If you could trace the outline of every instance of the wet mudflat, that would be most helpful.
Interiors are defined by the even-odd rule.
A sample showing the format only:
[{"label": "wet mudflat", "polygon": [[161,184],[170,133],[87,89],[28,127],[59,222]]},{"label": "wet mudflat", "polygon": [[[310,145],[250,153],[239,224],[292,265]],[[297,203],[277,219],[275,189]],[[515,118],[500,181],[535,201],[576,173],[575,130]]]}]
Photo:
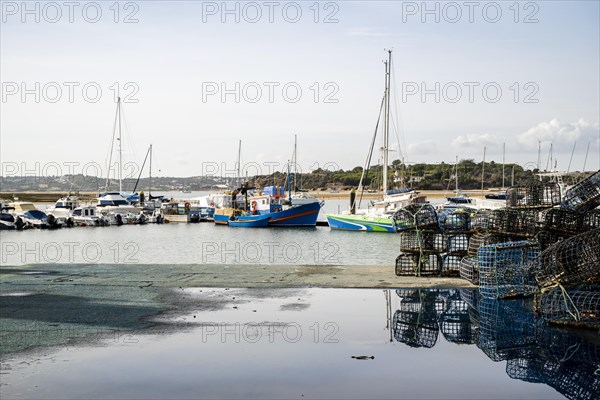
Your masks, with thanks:
[{"label": "wet mudflat", "polygon": [[[480,299],[471,289],[379,289],[247,288],[163,288],[148,304],[165,302],[169,307],[142,319],[148,327],[115,330],[112,335],[98,334],[53,348],[43,347],[28,351],[3,355],[1,392],[4,398],[439,398],[596,398],[599,383],[594,375],[600,351],[596,332],[577,332],[544,326],[534,317],[525,301],[502,303]],[[83,327],[91,321],[80,321]]]}]

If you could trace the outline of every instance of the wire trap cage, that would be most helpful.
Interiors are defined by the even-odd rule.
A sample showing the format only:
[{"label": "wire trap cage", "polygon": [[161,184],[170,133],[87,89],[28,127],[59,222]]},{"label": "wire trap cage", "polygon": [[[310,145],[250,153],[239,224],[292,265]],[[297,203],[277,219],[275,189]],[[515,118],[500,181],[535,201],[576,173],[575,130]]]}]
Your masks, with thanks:
[{"label": "wire trap cage", "polygon": [[449,213],[438,214],[439,221],[439,225],[441,229],[447,232],[468,232],[471,227],[471,217],[469,213],[463,210],[456,210]]},{"label": "wire trap cage", "polygon": [[555,182],[550,182],[532,181],[522,186],[515,186],[508,189],[506,195],[506,203],[508,207],[517,208],[535,208],[552,207],[561,204],[560,186]]},{"label": "wire trap cage", "polygon": [[506,373],[510,378],[532,383],[546,383],[551,382],[558,373],[560,369],[560,363],[555,361],[551,361],[539,356],[535,356],[531,358],[518,358],[507,360]]},{"label": "wire trap cage", "polygon": [[464,257],[460,260],[459,269],[459,276],[464,279],[474,284],[479,285],[479,272],[478,257]]},{"label": "wire trap cage", "polygon": [[538,297],[539,303],[536,307],[542,317],[551,324],[580,327],[595,329],[600,329],[600,288],[596,287],[589,290],[571,289],[565,289],[562,287],[558,286],[542,292]]},{"label": "wire trap cage", "polygon": [[451,255],[463,256],[467,255],[467,253],[469,248],[470,234],[447,234],[447,247],[446,251]]},{"label": "wire trap cage", "polygon": [[481,298],[479,302],[479,326],[477,346],[493,361],[499,361],[517,358],[526,358],[539,351],[535,336],[537,330],[533,313],[528,309],[522,299],[518,300],[503,301],[495,299]]},{"label": "wire trap cage", "polygon": [[496,209],[491,211],[488,217],[488,232],[492,233],[508,235],[519,237],[533,237],[540,230],[540,211],[536,209],[526,209],[504,208],[502,209]]},{"label": "wire trap cage", "polygon": [[561,204],[562,207],[566,209],[578,211],[588,211],[600,206],[600,170],[585,179],[575,185],[571,188],[567,190]]},{"label": "wire trap cage", "polygon": [[399,233],[400,241],[400,251],[405,252],[417,252],[434,253],[432,252],[440,253],[446,251],[447,244],[444,236],[441,232],[421,230],[406,230]]},{"label": "wire trap cage", "polygon": [[583,225],[584,213],[558,208],[553,208],[542,211],[543,230],[550,232],[568,235],[573,235],[581,232]]},{"label": "wire trap cage", "polygon": [[600,398],[600,380],[595,373],[597,366],[591,366],[584,364],[578,364],[571,361],[567,361],[561,365],[560,369],[554,378],[547,383],[568,399],[573,400],[595,400]]},{"label": "wire trap cage", "polygon": [[412,204],[404,208],[396,211],[393,216],[393,219],[397,230],[401,231],[407,229],[423,229],[438,230],[438,219],[436,210],[431,204]]},{"label": "wire trap cage", "polygon": [[458,255],[446,254],[442,256],[442,266],[441,275],[451,277],[460,277],[460,264],[463,256]]},{"label": "wire trap cage", "polygon": [[538,244],[534,242],[524,241],[518,241],[480,246],[478,253],[479,277],[479,289],[482,296],[491,299],[498,299],[529,295],[537,290],[534,278],[534,272],[540,252]]},{"label": "wire trap cage", "polygon": [[578,334],[574,334],[572,329],[565,329],[555,326],[546,326],[537,331],[536,339],[540,347],[540,354],[547,359],[558,362],[563,362],[566,360],[570,360],[594,366],[600,366],[600,346],[594,336]]},{"label": "wire trap cage", "polygon": [[492,210],[486,209],[479,209],[471,218],[470,225],[470,229],[476,232],[486,232],[489,227],[489,217]]},{"label": "wire trap cage", "polygon": [[396,276],[431,276],[440,275],[441,271],[441,257],[435,253],[430,254],[414,253],[400,253],[396,259],[395,272]]},{"label": "wire trap cage", "polygon": [[585,231],[593,230],[599,228],[600,228],[600,209],[595,209],[584,213],[582,225],[582,230]]},{"label": "wire trap cage", "polygon": [[469,305],[460,297],[460,291],[450,291],[445,301],[445,308],[439,317],[439,322],[440,330],[445,339],[450,342],[460,344],[474,344],[476,335],[471,323],[468,311]]},{"label": "wire trap cage", "polygon": [[565,287],[581,285],[600,285],[600,229],[596,229],[561,241],[543,251],[540,255],[540,260],[535,277],[539,286],[543,288],[553,286],[559,284]]},{"label": "wire trap cage", "polygon": [[395,340],[415,348],[431,348],[436,344],[439,333],[439,329],[435,307],[435,301],[436,293],[427,291],[418,291],[418,302],[413,298],[408,301],[402,301],[393,316],[393,335]]}]

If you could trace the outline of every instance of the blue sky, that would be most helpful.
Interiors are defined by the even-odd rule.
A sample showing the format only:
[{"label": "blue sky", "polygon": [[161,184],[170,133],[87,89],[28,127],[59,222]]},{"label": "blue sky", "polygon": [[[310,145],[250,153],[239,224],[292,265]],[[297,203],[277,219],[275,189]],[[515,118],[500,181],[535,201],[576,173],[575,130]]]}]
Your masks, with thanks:
[{"label": "blue sky", "polygon": [[[32,10],[39,6],[39,23],[33,14],[23,14],[20,2],[3,2],[0,42],[0,70],[2,85],[0,154],[4,173],[16,163],[21,170],[39,168],[34,163],[107,163],[115,109],[112,86],[117,81],[123,96],[138,103],[125,102],[124,159],[141,164],[147,145],[154,144],[155,167],[163,177],[198,175],[217,164],[221,170],[233,168],[239,138],[243,143],[243,162],[282,166],[291,156],[294,134],[298,135],[300,165],[305,169],[327,165],[346,169],[363,164],[378,115],[383,88],[384,49],[393,49],[395,129],[391,139],[393,160],[401,153],[408,162],[453,162],[455,157],[481,159],[486,146],[486,158],[501,162],[502,144],[506,142],[506,161],[529,165],[537,162],[538,141],[542,141],[542,168],[547,165],[550,143],[559,169],[566,169],[576,141],[571,170],[581,170],[588,145],[587,170],[600,168],[599,2],[477,2],[471,23],[464,2],[427,2],[426,7],[434,13],[423,14],[423,2],[296,2],[276,2],[271,23],[266,3],[228,2],[229,9],[238,8],[239,23],[233,14],[223,15],[223,2],[120,2],[117,24],[112,2],[99,2],[103,14],[96,23],[87,22],[96,16],[82,1],[69,22],[67,9],[62,6],[60,19],[46,3],[28,3]],[[97,103],[85,98],[80,88],[89,83],[103,91]],[[238,82],[240,101],[232,94],[220,97],[222,87],[235,91]],[[22,87],[34,91],[38,82],[39,103],[31,93],[22,98]],[[76,84],[71,103],[64,81]],[[54,104],[55,95],[53,81],[62,89],[62,96]],[[263,14],[257,22],[251,23],[257,9]],[[122,22],[132,12],[136,23]],[[273,87],[273,102],[268,101],[269,87]],[[256,103],[256,86],[263,95]],[[303,14],[292,24],[298,8]],[[338,22],[323,23],[327,15]],[[303,92],[294,102],[297,87]],[[206,89],[220,90],[211,96]],[[431,90],[423,99],[422,89]]]}]

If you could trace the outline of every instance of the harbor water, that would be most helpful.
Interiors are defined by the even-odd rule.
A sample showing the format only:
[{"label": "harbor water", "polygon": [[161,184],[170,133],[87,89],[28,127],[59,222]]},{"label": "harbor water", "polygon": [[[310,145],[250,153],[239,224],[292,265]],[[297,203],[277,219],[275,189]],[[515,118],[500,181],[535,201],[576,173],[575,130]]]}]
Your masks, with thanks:
[{"label": "harbor water", "polygon": [[[11,398],[357,398],[495,399],[499,398],[550,399],[571,398],[582,390],[582,372],[593,377],[595,367],[585,362],[597,362],[597,349],[575,333],[546,328],[524,337],[517,337],[518,327],[507,331],[508,318],[529,318],[520,313],[484,315],[482,308],[465,300],[475,296],[472,290],[415,291],[335,289],[226,289],[194,288],[182,290],[195,305],[182,313],[171,312],[152,318],[159,328],[117,336],[106,335],[93,346],[69,346],[56,350],[37,353],[24,362],[17,357],[8,358],[3,373],[2,392]],[[487,331],[491,317],[499,329]],[[545,336],[543,341],[533,342],[530,335]],[[570,345],[579,344],[575,350],[561,347]],[[577,374],[568,381],[571,367]]]}]

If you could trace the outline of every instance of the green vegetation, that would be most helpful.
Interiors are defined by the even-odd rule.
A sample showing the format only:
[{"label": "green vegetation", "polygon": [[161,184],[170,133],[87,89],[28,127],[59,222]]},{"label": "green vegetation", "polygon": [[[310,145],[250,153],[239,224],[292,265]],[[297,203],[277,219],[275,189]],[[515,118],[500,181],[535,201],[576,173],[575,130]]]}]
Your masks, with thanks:
[{"label": "green vegetation", "polygon": [[[477,163],[471,159],[459,161],[458,165],[445,163],[435,164],[420,163],[410,165],[402,164],[399,160],[395,160],[388,170],[388,188],[411,187],[422,190],[440,190],[453,189],[456,184],[456,172],[458,169],[458,187],[465,190],[480,189],[482,180],[482,168],[485,167],[484,184],[486,188],[503,186],[502,164],[498,164],[493,161],[486,162],[484,167],[482,162]],[[302,174],[297,177],[297,186],[312,190],[337,188],[342,189],[347,189],[358,186],[363,168],[359,166],[349,170],[327,171],[320,168],[309,173]],[[505,164],[504,169],[504,186],[510,186],[514,167],[514,184],[532,179],[536,171],[524,170],[521,166],[514,164]],[[373,166],[369,170],[363,183],[367,189],[379,190],[382,185],[382,166]],[[254,178],[253,183],[257,187],[276,184],[283,185],[285,181],[285,173],[276,173],[268,176],[259,176]]]}]

